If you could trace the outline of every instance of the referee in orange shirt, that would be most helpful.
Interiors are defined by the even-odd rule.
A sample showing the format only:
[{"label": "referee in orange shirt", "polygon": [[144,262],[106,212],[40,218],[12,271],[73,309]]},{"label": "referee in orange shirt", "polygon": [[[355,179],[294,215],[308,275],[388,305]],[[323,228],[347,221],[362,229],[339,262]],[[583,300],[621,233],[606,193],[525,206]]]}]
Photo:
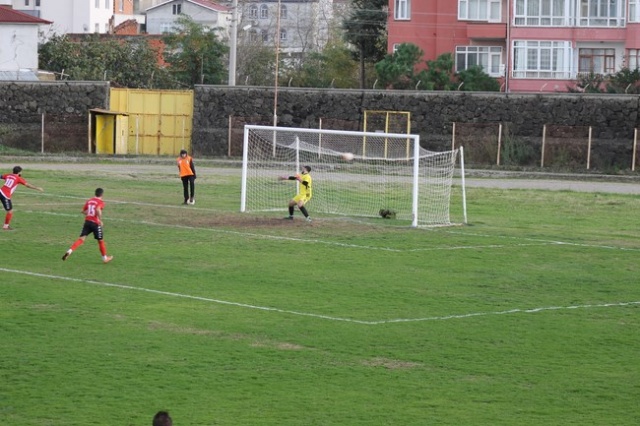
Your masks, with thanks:
[{"label": "referee in orange shirt", "polygon": [[186,204],[195,205],[195,186],[196,172],[192,157],[188,155],[187,150],[181,149],[180,155],[177,159],[177,164],[179,175],[183,185],[184,200],[183,205],[188,205]]}]

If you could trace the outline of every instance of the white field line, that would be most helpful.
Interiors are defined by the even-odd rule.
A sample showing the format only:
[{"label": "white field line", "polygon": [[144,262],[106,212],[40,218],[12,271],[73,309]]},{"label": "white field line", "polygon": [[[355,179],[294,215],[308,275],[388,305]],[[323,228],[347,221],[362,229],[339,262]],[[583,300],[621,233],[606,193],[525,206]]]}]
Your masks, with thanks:
[{"label": "white field line", "polygon": [[73,282],[149,293],[172,297],[182,298],[257,310],[274,312],[284,314],[309,317],[333,321],[344,322],[366,325],[379,325],[397,323],[420,322],[439,321],[496,315],[524,313],[536,313],[545,311],[621,307],[640,305],[640,301],[563,306],[542,307],[526,309],[513,309],[501,311],[485,312],[417,318],[401,318],[384,320],[368,321],[295,311],[228,301],[217,299],[151,289],[141,287],[68,277],[4,268],[0,268],[2,272],[18,274],[41,278],[68,281]]},{"label": "white field line", "polygon": [[[506,244],[442,247],[432,247],[408,249],[398,249],[386,247],[358,245],[319,240],[312,240],[300,238],[286,237],[276,235],[260,234],[211,228],[204,228],[176,225],[169,225],[145,221],[135,221],[119,219],[110,219],[110,220],[130,223],[198,230],[208,230],[213,232],[240,235],[249,237],[267,239],[281,240],[332,245],[343,247],[398,252],[407,252],[453,250],[497,248],[551,245],[565,245],[588,248],[595,248],[611,250],[632,251],[640,251],[640,249],[590,244],[517,237],[484,234],[451,230],[445,232],[453,234],[458,234],[468,236],[508,239],[524,241],[530,241],[530,243]],[[184,209],[183,205],[174,205],[112,200],[105,200],[109,203],[118,204],[127,204],[151,207]],[[33,194],[39,196],[84,200],[88,197],[83,197],[48,194]],[[58,213],[35,211],[26,211],[30,213],[36,213],[65,216],[77,216]],[[189,210],[195,210],[216,211],[211,209],[193,207]]]},{"label": "white field line", "polygon": [[[374,246],[351,244],[314,239],[308,239],[256,233],[211,228],[197,227],[182,225],[157,223],[148,221],[138,221],[123,219],[112,218],[107,221],[148,225],[153,226],[202,231],[224,234],[237,235],[252,238],[288,241],[329,245],[341,247],[402,253],[410,252],[431,251],[437,251],[487,249],[495,249],[517,247],[539,246],[552,245],[561,245],[628,251],[640,251],[640,249],[609,246],[583,244],[557,241],[551,241],[538,239],[492,235],[472,234],[473,233],[466,234],[458,232],[451,232],[460,234],[481,237],[488,237],[528,241],[528,243],[502,244],[478,245],[470,245],[443,247],[430,247],[397,249],[397,248]],[[62,213],[27,210],[26,213],[49,215],[67,217],[80,217],[79,215]]]},{"label": "white field line", "polygon": [[[350,244],[324,240],[299,238],[274,235],[253,233],[212,228],[195,227],[191,226],[172,224],[165,224],[146,221],[138,221],[123,219],[112,218],[108,221],[129,223],[189,230],[206,231],[217,233],[237,235],[253,238],[277,240],[302,242],[338,246],[342,247],[385,251],[402,253],[407,252],[429,251],[452,250],[477,249],[500,248],[568,244],[554,241],[541,241],[533,243],[506,244],[476,245],[444,247],[433,247],[406,249],[400,249],[385,247]],[[31,213],[67,217],[80,217],[78,215],[63,213],[35,211],[30,210],[25,213]]]}]

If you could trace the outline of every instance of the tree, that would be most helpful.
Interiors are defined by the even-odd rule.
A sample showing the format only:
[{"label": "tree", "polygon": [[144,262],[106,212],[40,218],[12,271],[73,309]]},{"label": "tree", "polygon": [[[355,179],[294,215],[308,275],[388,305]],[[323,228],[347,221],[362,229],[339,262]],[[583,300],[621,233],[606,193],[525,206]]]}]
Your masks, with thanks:
[{"label": "tree", "polygon": [[172,85],[165,72],[159,65],[157,60],[158,56],[157,51],[150,47],[146,40],[140,38],[103,40],[97,35],[92,35],[79,41],[73,41],[66,35],[55,35],[39,47],[39,68],[52,71],[72,80],[85,80],[94,81],[109,80],[113,86],[134,88],[171,87]]},{"label": "tree", "polygon": [[610,76],[606,86],[607,93],[615,93],[636,94],[640,93],[640,70],[636,69],[630,69],[625,67],[616,73]]},{"label": "tree", "polygon": [[387,56],[381,61],[375,64],[375,69],[381,84],[385,87],[396,89],[413,89],[419,81],[415,70],[422,60],[423,52],[418,46],[410,43],[402,43],[393,54]]},{"label": "tree", "polygon": [[461,71],[457,74],[457,78],[463,85],[458,87],[463,91],[500,91],[500,83],[494,78],[485,73],[481,66],[474,66]]},{"label": "tree", "polygon": [[329,43],[321,52],[313,52],[308,54],[301,63],[299,68],[290,70],[288,76],[292,81],[294,86],[303,87],[325,87],[348,88],[358,87],[358,64],[354,61],[348,48],[343,43]]},{"label": "tree", "polygon": [[164,34],[163,40],[166,45],[164,56],[165,61],[169,64],[170,71],[175,78],[183,84],[190,87],[196,84],[219,84],[227,79],[227,69],[223,61],[228,52],[228,47],[219,41],[215,32],[196,22],[188,15],[180,15],[176,22],[173,32]]},{"label": "tree", "polygon": [[385,57],[386,51],[386,34],[387,8],[388,0],[353,0],[351,12],[343,23],[343,27],[346,40],[354,46],[357,50],[355,55],[358,59],[360,64],[360,89],[365,88],[366,76],[365,77],[366,62],[377,62]]},{"label": "tree", "polygon": [[276,56],[273,48],[256,41],[255,42],[239,45],[237,53],[237,74],[240,78],[243,84],[262,86],[272,86],[274,83]]},{"label": "tree", "polygon": [[427,61],[427,69],[424,75],[427,90],[454,90],[457,86],[453,70],[454,66],[453,55],[450,53],[444,53],[434,60]]},{"label": "tree", "polygon": [[586,74],[580,74],[578,78],[573,87],[571,86],[567,86],[568,92],[579,93],[602,93],[605,81],[605,77],[603,75],[594,73],[588,73]]}]

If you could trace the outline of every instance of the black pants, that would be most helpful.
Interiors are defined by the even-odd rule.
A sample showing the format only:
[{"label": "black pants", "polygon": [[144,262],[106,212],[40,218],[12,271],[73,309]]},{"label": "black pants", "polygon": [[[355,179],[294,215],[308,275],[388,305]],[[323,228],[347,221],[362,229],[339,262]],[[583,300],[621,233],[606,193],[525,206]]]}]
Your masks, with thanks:
[{"label": "black pants", "polygon": [[[195,198],[195,179],[193,175],[189,175],[191,176],[187,176],[181,177],[181,179],[183,184],[183,188],[184,198],[185,202]],[[191,194],[189,197],[189,189]]]}]

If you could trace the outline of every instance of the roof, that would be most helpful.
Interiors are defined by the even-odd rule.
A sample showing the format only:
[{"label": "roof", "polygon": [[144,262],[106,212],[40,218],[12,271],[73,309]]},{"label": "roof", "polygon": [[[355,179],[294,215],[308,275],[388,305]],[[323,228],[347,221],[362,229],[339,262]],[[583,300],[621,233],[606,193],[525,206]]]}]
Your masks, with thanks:
[{"label": "roof", "polygon": [[[183,2],[191,3],[205,8],[219,12],[230,12],[232,8],[207,0],[183,0]],[[175,0],[170,0],[152,7],[148,8],[147,11],[155,9],[171,3]]]},{"label": "roof", "polygon": [[0,24],[5,23],[32,24],[52,24],[52,21],[47,21],[19,11],[14,10],[11,6],[0,5]]}]

